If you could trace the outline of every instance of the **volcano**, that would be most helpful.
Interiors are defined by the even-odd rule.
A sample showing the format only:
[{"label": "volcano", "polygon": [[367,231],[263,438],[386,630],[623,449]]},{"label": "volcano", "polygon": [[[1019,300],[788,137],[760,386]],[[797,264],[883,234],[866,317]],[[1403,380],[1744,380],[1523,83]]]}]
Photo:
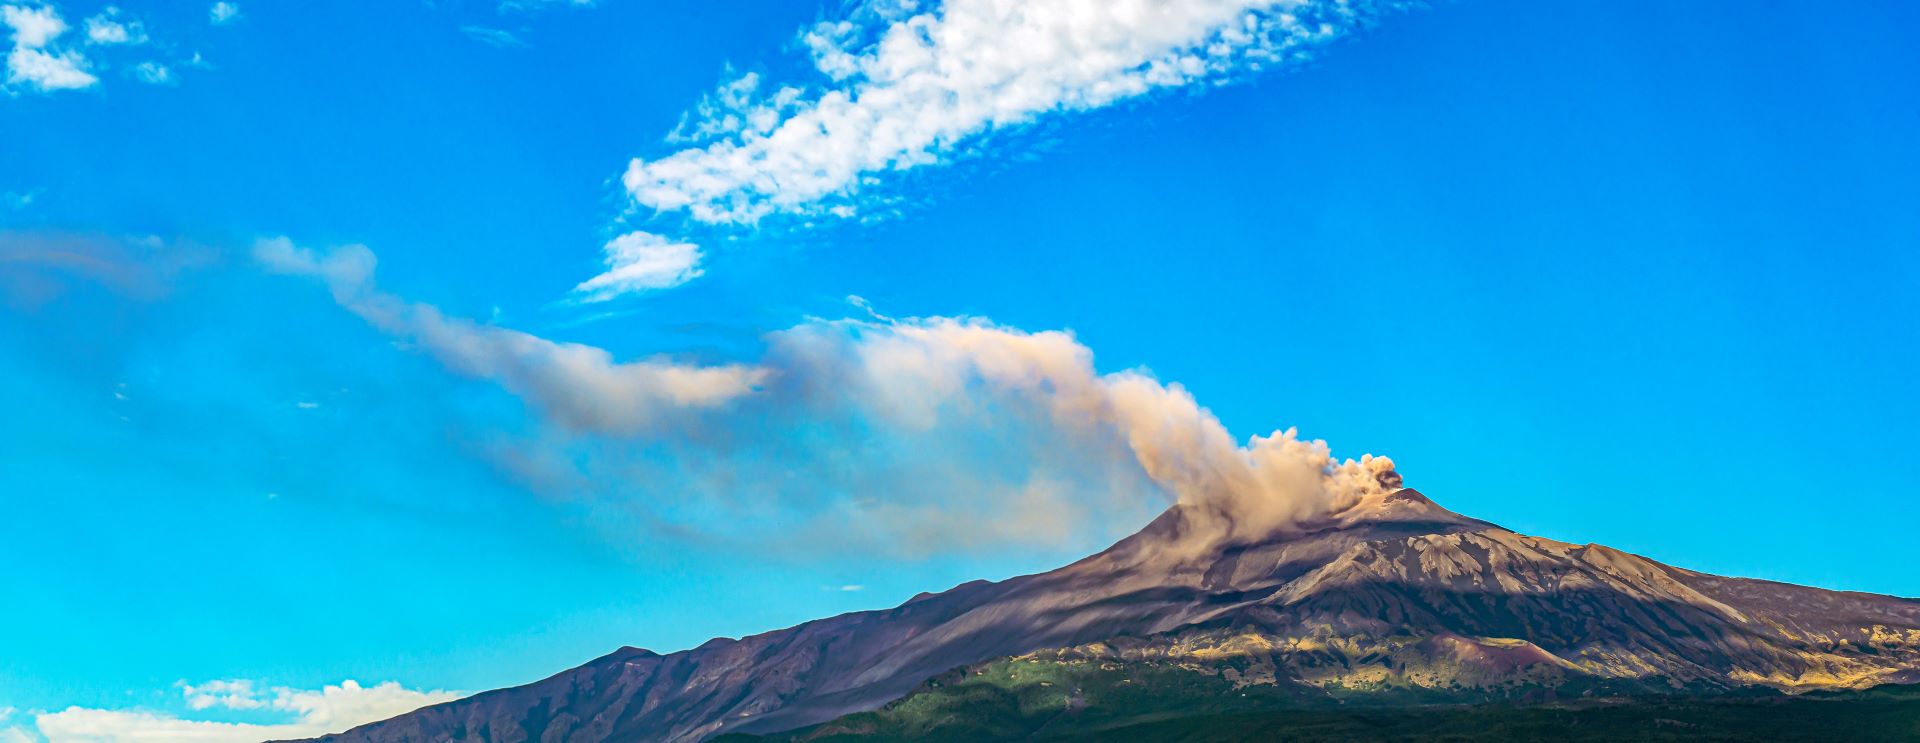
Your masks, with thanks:
[{"label": "volcano", "polygon": [[[1446,510],[1415,490],[1395,486],[1336,512],[1257,540],[1220,541],[1197,527],[1198,515],[1179,505],[1105,551],[1053,571],[920,595],[893,609],[846,614],[740,639],[714,639],[694,649],[664,655],[629,647],[534,683],[440,704],[317,740],[386,743],[442,741],[700,741],[727,733],[768,734],[805,728],[883,706],[1006,662],[1043,663],[1144,679],[1148,669],[1171,669],[1240,694],[1357,698],[1427,693],[1490,699],[1570,699],[1614,693],[1704,695],[1764,690],[1793,693],[1920,682],[1920,600],[1700,574],[1595,544],[1577,545],[1524,535]],[[1077,690],[1061,692],[1068,712],[1086,704]]]}]

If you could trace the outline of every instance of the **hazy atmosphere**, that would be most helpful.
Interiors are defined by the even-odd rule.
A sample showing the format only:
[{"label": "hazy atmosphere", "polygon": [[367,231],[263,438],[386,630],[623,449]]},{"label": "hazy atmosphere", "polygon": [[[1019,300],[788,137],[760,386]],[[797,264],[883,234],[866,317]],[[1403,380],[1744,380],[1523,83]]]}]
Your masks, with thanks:
[{"label": "hazy atmosphere", "polygon": [[665,653],[1069,564],[1137,532],[1173,507],[1186,550],[1293,537],[1412,487],[1444,508],[1527,535],[1613,548],[1702,572],[1896,596],[1920,596],[1912,551],[1920,504],[1903,493],[1920,415],[1920,93],[1920,8],[1905,3],[1216,0],[1009,4],[994,0],[802,2],[571,0],[172,3],[0,2],[7,52],[0,118],[0,597],[0,742],[303,739],[548,675],[627,645]]}]

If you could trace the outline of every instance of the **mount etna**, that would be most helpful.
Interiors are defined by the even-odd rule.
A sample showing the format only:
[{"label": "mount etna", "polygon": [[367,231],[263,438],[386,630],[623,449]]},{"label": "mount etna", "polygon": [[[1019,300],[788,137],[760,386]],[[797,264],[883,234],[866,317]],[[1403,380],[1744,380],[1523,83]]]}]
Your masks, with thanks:
[{"label": "mount etna", "polygon": [[[893,609],[853,613],[665,655],[628,647],[538,682],[428,707],[320,740],[377,743],[444,741],[699,741],[730,733],[795,738],[1028,737],[1153,729],[1140,724],[1201,714],[1250,725],[1248,714],[1366,709],[1453,715],[1490,705],[1519,716],[1534,708],[1563,710],[1688,702],[1748,723],[1768,716],[1737,706],[1835,698],[1827,692],[1920,682],[1920,601],[1702,574],[1594,544],[1577,545],[1524,535],[1443,509],[1387,471],[1379,488],[1345,509],[1258,539],[1223,540],[1193,525],[1191,506],[1174,506],[1140,532],[1099,553],[1053,571],[920,595]],[[1873,697],[1890,716],[1848,715],[1920,736],[1920,698],[1888,686]],[[1670,733],[1697,724],[1653,715],[1642,721]]]}]

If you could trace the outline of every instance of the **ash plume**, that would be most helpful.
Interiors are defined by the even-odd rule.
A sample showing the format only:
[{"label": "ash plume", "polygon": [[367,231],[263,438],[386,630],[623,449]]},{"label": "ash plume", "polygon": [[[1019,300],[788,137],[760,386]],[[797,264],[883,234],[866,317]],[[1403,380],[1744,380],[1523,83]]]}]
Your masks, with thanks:
[{"label": "ash plume", "polygon": [[998,545],[1076,533],[1105,538],[1128,532],[1169,502],[1182,506],[1194,537],[1212,542],[1255,540],[1346,509],[1400,487],[1400,477],[1386,457],[1337,460],[1324,442],[1303,439],[1292,428],[1239,441],[1180,384],[1160,381],[1144,370],[1097,371],[1092,350],[1065,331],[1028,332],[982,319],[945,317],[812,320],[766,335],[764,355],[751,362],[699,365],[661,357],[621,361],[605,350],[445,316],[432,306],[404,301],[375,286],[373,253],[357,245],[317,254],[283,238],[259,242],[254,255],[267,270],[319,278],[339,304],[385,332],[411,343],[456,373],[492,381],[526,401],[558,430],[557,440],[593,442],[605,460],[587,477],[664,486],[623,491],[650,501],[662,518],[743,522],[809,521],[838,541],[851,529],[879,543],[928,551]]}]

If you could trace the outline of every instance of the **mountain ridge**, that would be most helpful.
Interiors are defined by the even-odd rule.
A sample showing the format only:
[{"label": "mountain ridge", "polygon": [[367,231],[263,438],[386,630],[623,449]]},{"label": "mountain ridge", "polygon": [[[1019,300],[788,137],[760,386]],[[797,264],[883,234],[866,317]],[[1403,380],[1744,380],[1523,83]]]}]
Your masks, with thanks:
[{"label": "mountain ridge", "polygon": [[1396,487],[1266,539],[1228,543],[1209,537],[1178,505],[1110,548],[1060,568],[996,582],[972,581],[886,609],[849,613],[665,655],[627,647],[541,681],[445,703],[315,740],[392,743],[456,740],[631,740],[698,741],[725,732],[769,733],[809,726],[900,699],[950,669],[1043,651],[1144,658],[1233,671],[1239,679],[1339,688],[1499,688],[1519,682],[1547,686],[1610,679],[1657,687],[1829,689],[1920,679],[1920,601],[1701,574],[1595,544],[1579,545],[1523,535],[1448,511],[1415,490]]}]

